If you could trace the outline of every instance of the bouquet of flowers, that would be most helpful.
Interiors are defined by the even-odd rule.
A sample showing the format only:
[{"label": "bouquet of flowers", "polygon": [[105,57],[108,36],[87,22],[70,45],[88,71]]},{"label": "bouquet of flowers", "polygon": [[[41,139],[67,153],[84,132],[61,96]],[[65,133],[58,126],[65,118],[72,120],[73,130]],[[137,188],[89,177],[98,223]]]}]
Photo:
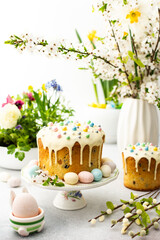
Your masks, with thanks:
[{"label": "bouquet of flowers", "polygon": [[6,102],[2,104],[0,111],[0,146],[4,146],[8,148],[8,154],[15,154],[15,158],[18,158],[21,162],[25,156],[25,152],[28,151],[32,148],[37,147],[36,136],[41,127],[46,126],[50,122],[59,122],[63,121],[69,117],[69,116],[73,116],[73,109],[65,107],[65,100],[61,94],[62,90],[61,86],[54,80],[42,85],[42,88],[35,91],[32,86],[28,86],[28,92],[23,92],[23,94],[16,97],[12,97],[8,95]]},{"label": "bouquet of flowers", "polygon": [[104,0],[96,1],[93,12],[99,11],[102,15],[106,26],[106,31],[103,37],[97,38],[96,47],[92,44],[78,43],[80,44],[74,44],[64,40],[51,42],[51,43],[44,39],[29,36],[28,34],[19,37],[15,35],[11,36],[10,40],[5,42],[5,43],[13,45],[21,51],[28,49],[32,51],[32,52],[36,50],[44,53],[49,57],[61,55],[65,56],[68,59],[83,60],[83,64],[86,64],[86,68],[92,71],[94,79],[98,79],[103,83],[107,80],[117,79],[119,81],[114,86],[110,96],[111,99],[117,98],[121,100],[125,97],[129,97],[146,100],[150,103],[160,105],[159,102],[160,98],[159,93],[158,79],[160,63],[160,49],[159,45],[160,39],[160,4],[158,0]]}]

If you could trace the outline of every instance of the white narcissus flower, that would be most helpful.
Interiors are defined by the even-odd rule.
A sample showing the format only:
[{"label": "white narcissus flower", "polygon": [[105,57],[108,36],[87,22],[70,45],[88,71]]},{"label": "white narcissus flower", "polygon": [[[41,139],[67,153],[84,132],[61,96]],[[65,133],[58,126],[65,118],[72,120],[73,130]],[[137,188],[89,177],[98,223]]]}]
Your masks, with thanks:
[{"label": "white narcissus flower", "polygon": [[8,103],[9,104],[7,104],[3,107],[0,109],[0,122],[1,128],[8,129],[14,128],[17,124],[18,119],[22,116],[21,115],[20,111],[16,105]]}]

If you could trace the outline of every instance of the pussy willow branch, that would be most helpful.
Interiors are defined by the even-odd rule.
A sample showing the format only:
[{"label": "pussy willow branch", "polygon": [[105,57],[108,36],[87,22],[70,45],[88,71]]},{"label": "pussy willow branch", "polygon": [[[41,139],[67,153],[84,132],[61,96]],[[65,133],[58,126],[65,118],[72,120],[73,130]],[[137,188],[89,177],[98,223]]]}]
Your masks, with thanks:
[{"label": "pussy willow branch", "polygon": [[[153,191],[149,191],[151,192],[148,192],[139,196],[136,198],[134,199],[136,200],[151,193]],[[99,215],[94,218],[94,219],[98,219],[100,217],[104,215],[107,215],[107,213],[103,213]],[[124,204],[123,203],[119,205],[112,210],[115,210],[123,206]],[[129,202],[129,201],[125,203],[128,204],[129,204]],[[92,219],[89,219],[91,220],[88,220],[89,223]]]},{"label": "pussy willow branch", "polygon": [[[157,197],[160,192],[159,191],[160,190],[157,190],[153,192],[148,198],[152,197],[153,196],[156,194],[155,198]],[[117,220],[117,223],[122,221],[123,220],[125,216],[123,216]],[[133,207],[130,212],[130,213],[134,211],[136,208],[137,207]],[[111,228],[117,224],[115,223],[116,224],[112,224],[111,227]],[[159,193],[157,194],[156,195],[157,192]],[[141,197],[142,197],[142,196],[141,195]],[[137,199],[137,198],[136,197],[136,199]],[[131,217],[132,217],[132,216],[131,215]],[[136,219],[135,218],[135,220],[136,220]],[[133,220],[133,222],[134,222],[134,221]]]},{"label": "pussy willow branch", "polygon": [[[132,222],[123,230],[126,231],[136,220],[137,219],[140,217],[138,215],[138,217],[132,220]],[[145,212],[154,208],[158,205],[160,204],[160,202],[156,204],[151,207],[146,209]],[[129,217],[132,218],[135,214],[136,216],[136,213],[131,216]]]},{"label": "pussy willow branch", "polygon": [[[154,222],[158,222],[160,220],[160,216],[159,218],[155,220],[149,225],[145,228],[143,229],[146,230],[150,228],[154,225]],[[131,237],[133,238],[139,235],[141,233],[139,232],[135,234]]]}]

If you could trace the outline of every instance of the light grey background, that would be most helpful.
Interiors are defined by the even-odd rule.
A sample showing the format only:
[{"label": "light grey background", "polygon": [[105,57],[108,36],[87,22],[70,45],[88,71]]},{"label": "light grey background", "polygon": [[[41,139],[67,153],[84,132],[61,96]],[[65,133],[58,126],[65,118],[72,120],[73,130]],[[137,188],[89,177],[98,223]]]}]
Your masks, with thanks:
[{"label": "light grey background", "polygon": [[[95,189],[87,190],[83,191],[83,194],[87,202],[87,206],[83,209],[74,211],[65,211],[57,209],[53,206],[53,200],[56,195],[56,191],[48,190],[44,190],[40,188],[34,187],[24,182],[22,185],[27,187],[30,192],[36,199],[39,205],[44,209],[45,213],[45,227],[41,233],[35,233],[26,238],[25,239],[52,240],[90,240],[88,239],[97,240],[111,240],[132,239],[127,235],[121,235],[121,224],[116,224],[118,225],[111,230],[111,219],[119,218],[122,214],[120,210],[115,212],[114,214],[106,218],[104,222],[97,222],[95,226],[91,226],[88,222],[88,220],[100,214],[100,210],[106,210],[106,201],[111,201],[119,205],[119,199],[129,199],[131,190],[128,189],[123,186],[123,176],[122,163],[116,145],[104,145],[103,156],[109,157],[115,161],[120,171],[120,174],[117,180],[106,185]],[[4,183],[0,182],[0,240],[13,240],[24,239],[18,235],[9,225],[9,213],[11,209],[9,203],[10,188]],[[153,229],[150,232],[149,236],[143,238],[145,240],[159,240],[160,232]],[[12,175],[16,175],[20,176],[20,171],[9,171]],[[21,187],[13,190],[17,193],[21,191]],[[134,225],[134,229],[136,232],[137,227]],[[0,172],[5,170],[4,169],[0,169]],[[139,238],[136,239],[143,239]]]}]

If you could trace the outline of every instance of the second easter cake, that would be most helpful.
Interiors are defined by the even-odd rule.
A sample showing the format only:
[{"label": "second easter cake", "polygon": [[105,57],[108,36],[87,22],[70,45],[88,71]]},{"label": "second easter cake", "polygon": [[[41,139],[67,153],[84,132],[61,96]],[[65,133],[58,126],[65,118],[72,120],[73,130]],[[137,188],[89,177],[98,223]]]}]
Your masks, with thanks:
[{"label": "second easter cake", "polygon": [[144,191],[142,190],[151,190],[158,189],[160,186],[160,148],[159,148],[155,146],[154,147],[152,143],[138,143],[135,145],[130,145],[126,148],[124,150],[122,153],[123,162],[124,174],[124,185],[131,189]]},{"label": "second easter cake", "polygon": [[37,136],[38,147],[39,151],[39,167],[47,172],[51,175],[57,175],[60,179],[64,179],[64,175],[68,172],[73,172],[78,173],[82,171],[91,171],[95,168],[101,168],[101,161],[102,149],[105,138],[105,135],[100,126],[96,126],[93,122],[89,121],[86,123],[82,124],[78,122],[71,122],[69,121],[65,123],[61,122],[56,124],[50,123],[48,127],[45,127],[40,130]]}]

